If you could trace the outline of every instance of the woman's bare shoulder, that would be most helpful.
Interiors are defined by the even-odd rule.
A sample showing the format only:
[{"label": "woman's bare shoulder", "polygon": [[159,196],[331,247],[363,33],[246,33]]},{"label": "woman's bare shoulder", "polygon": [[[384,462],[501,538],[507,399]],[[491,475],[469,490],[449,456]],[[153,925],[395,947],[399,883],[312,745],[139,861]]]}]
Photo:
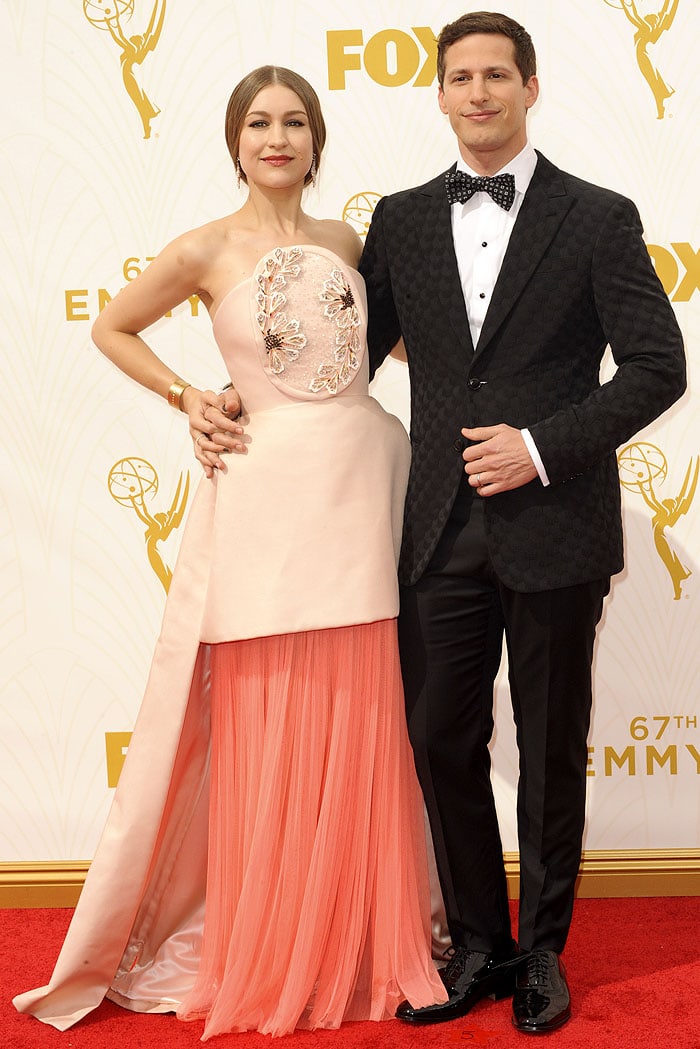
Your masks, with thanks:
[{"label": "woman's bare shoulder", "polygon": [[362,243],[358,235],[349,224],[340,220],[327,219],[318,221],[318,239],[321,244],[327,247],[342,258],[353,268],[357,268],[362,248]]},{"label": "woman's bare shoulder", "polygon": [[230,237],[231,218],[227,217],[210,221],[200,226],[191,229],[175,237],[163,250],[172,255],[179,256],[183,264],[207,266],[218,253],[225,249]]},{"label": "woman's bare shoulder", "polygon": [[166,245],[159,258],[176,280],[187,279],[208,307],[211,303],[232,281],[236,282],[247,264],[233,216],[229,216],[208,222],[185,232]]}]

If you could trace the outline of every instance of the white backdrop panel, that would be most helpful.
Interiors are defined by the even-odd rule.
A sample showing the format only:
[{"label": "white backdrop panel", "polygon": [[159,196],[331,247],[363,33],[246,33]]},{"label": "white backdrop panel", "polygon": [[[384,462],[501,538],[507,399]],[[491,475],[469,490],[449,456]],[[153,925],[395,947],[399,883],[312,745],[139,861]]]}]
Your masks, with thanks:
[{"label": "white backdrop panel", "polygon": [[[426,180],[455,159],[453,137],[437,107],[430,38],[465,9],[463,3],[270,1],[257,5],[211,0],[118,0],[123,39],[102,26],[110,0],[4,1],[0,6],[0,82],[6,103],[0,135],[3,423],[0,429],[0,703],[0,858],[9,862],[90,858],[110,801],[105,735],[131,730],[163,609],[165,586],[147,559],[146,536],[175,501],[179,479],[199,480],[183,418],[120,375],[91,346],[90,324],[105,301],[175,234],[236,208],[242,201],[223,139],[223,113],[232,87],[249,68],[269,62],[291,66],[307,76],[319,91],[330,133],[318,188],[308,192],[307,206],[314,215],[346,217],[362,230],[362,205],[378,196]],[[652,256],[677,311],[688,345],[691,391],[658,423],[639,437],[634,454],[649,472],[646,485],[624,488],[628,567],[614,583],[597,650],[587,849],[696,848],[700,843],[698,676],[700,500],[683,481],[700,453],[700,422],[691,401],[700,334],[697,194],[700,16],[693,1],[636,0],[640,17],[676,12],[638,63],[634,28],[618,0],[480,0],[478,7],[505,11],[525,24],[536,41],[542,96],[530,117],[531,141],[560,166],[632,196],[640,208]],[[149,332],[152,343],[174,369],[198,384],[216,386],[223,377],[204,309],[185,304]],[[513,850],[516,758],[504,671],[498,688],[494,774],[505,847]],[[406,370],[391,361],[376,382],[377,395],[409,424]],[[119,479],[125,459],[149,481],[139,508],[120,500]],[[163,575],[175,559],[178,529],[155,546]],[[110,736],[113,775],[124,739]],[[664,99],[659,78],[675,91]]]}]

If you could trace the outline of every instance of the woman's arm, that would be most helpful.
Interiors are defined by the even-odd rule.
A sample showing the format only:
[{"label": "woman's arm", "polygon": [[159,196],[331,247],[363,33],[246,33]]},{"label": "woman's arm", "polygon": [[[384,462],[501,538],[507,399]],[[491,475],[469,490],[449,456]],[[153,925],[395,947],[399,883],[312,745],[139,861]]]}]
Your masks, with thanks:
[{"label": "woman's arm", "polygon": [[[146,388],[158,394],[188,415],[191,435],[195,441],[195,453],[209,478],[215,468],[226,468],[219,453],[226,450],[244,451],[241,427],[230,419],[226,413],[241,409],[234,390],[221,395],[209,390],[203,391],[181,378],[153,352],[140,333],[190,296],[204,292],[203,283],[212,261],[211,234],[204,227],[183,235],[172,242],[152,261],[148,267],[105,306],[92,328],[92,337],[98,348],[123,372]],[[215,430],[223,436],[215,442],[201,435]]]}]

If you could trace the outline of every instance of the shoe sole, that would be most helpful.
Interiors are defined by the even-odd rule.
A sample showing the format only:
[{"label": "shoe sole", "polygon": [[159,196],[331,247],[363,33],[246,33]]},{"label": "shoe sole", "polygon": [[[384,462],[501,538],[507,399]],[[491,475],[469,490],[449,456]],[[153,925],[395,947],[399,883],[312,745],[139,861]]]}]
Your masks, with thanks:
[{"label": "shoe sole", "polygon": [[396,1016],[400,1021],[416,1025],[446,1022],[459,1018],[467,1014],[480,1001],[486,998],[490,998],[497,1001],[512,996],[515,988],[516,971],[514,970],[505,975],[501,974],[496,978],[490,981],[485,979],[479,989],[472,995],[467,1003],[463,1002],[455,1003],[452,1007],[448,1002],[443,1006],[429,1006],[427,1010],[437,1010],[430,1015],[426,1015],[419,1010],[412,1016]]},{"label": "shoe sole", "polygon": [[536,1027],[532,1026],[522,1026],[518,1024],[514,1018],[512,1018],[512,1026],[521,1033],[534,1035],[547,1034],[560,1028],[570,1020],[572,1012],[568,1011],[565,1015],[546,1025],[543,1024]]}]

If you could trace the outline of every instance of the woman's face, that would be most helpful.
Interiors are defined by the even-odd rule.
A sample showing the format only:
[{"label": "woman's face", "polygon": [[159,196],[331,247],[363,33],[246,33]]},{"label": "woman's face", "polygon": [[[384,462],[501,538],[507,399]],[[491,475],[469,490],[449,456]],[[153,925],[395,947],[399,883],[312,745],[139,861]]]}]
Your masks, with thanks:
[{"label": "woman's face", "polygon": [[311,166],[313,151],[312,135],[306,110],[299,96],[288,87],[274,83],[264,88],[255,96],[246,115],[240,137],[238,152],[241,166],[249,184],[282,189],[303,181]]}]

